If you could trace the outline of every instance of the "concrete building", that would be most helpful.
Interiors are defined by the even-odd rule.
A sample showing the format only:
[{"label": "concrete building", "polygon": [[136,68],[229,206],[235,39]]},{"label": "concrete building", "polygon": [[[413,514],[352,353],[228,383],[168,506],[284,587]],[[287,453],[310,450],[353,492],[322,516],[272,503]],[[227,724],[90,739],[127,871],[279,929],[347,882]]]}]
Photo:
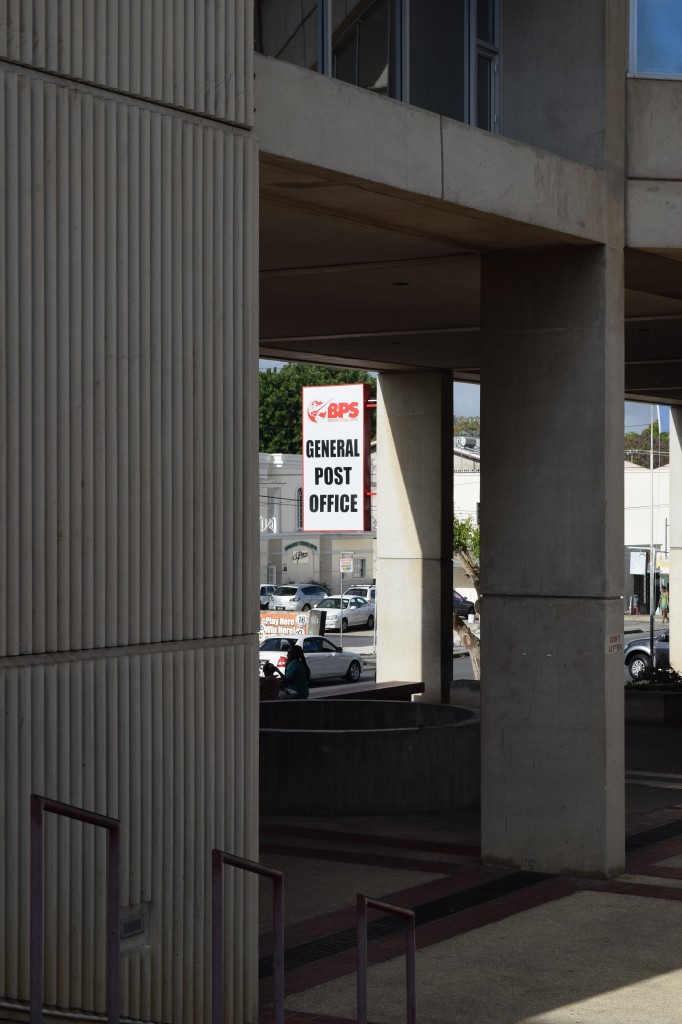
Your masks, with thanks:
[{"label": "concrete building", "polygon": [[[308,582],[313,579],[326,583],[336,594],[341,588],[340,557],[352,553],[353,561],[352,580],[356,583],[366,583],[376,579],[376,445],[372,443],[370,485],[373,494],[371,504],[372,530],[362,534],[342,533],[304,533],[302,529],[303,497],[301,455],[259,453],[259,475],[260,583]],[[480,448],[476,438],[455,438],[453,452],[453,496],[455,512],[464,517],[477,518],[480,495]],[[453,586],[474,593],[462,571],[456,565],[453,570]],[[343,581],[346,587],[351,580],[350,576]]]},{"label": "concrete building", "polygon": [[[377,575],[385,629],[378,655],[378,677],[425,681],[431,701],[446,696],[450,670],[452,379],[481,380],[485,465],[482,478],[486,636],[482,716],[482,852],[488,862],[610,876],[624,865],[622,664],[606,641],[622,629],[622,403],[624,395],[672,405],[671,507],[682,487],[682,371],[678,325],[682,314],[681,35],[677,4],[619,0],[306,1],[260,0],[255,6],[248,0],[103,0],[95,4],[0,0],[0,78],[3,114],[1,227],[0,688],[2,715],[2,1014],[24,1020],[29,987],[28,799],[32,791],[121,818],[123,913],[131,925],[123,962],[122,1013],[153,1021],[205,1020],[210,1000],[210,847],[257,858],[256,667],[258,547],[257,354],[293,358],[379,370]],[[102,1011],[106,986],[101,898],[104,852],[90,830],[48,821],[45,1001],[57,1007]],[[257,985],[255,885],[226,869],[226,1021],[255,1021]],[[682,610],[682,525],[671,517],[671,608]]]},{"label": "concrete building", "polygon": [[[351,582],[366,583],[373,581],[376,556],[376,529],[363,533],[311,533],[302,531],[302,472],[300,455],[259,453],[259,474],[260,582],[280,584],[308,582],[312,579],[327,585],[333,593],[339,593],[341,586],[340,564],[342,555],[353,557],[353,575],[344,574],[344,587],[348,587]],[[371,490],[375,488],[375,458],[373,450]],[[376,524],[374,497],[372,503],[372,523]]]}]

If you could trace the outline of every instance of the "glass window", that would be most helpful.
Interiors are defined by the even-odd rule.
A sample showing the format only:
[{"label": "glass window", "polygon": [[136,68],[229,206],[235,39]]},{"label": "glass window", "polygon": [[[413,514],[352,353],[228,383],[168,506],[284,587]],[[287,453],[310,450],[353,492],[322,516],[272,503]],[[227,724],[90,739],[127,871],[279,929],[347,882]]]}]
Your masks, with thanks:
[{"label": "glass window", "polygon": [[495,35],[494,0],[477,0],[477,19],[476,32],[478,40],[491,44],[495,44]]},{"label": "glass window", "polygon": [[[432,112],[494,131],[499,131],[499,0],[254,0],[255,22],[255,47],[258,52],[333,76],[342,81],[379,93],[405,99]],[[682,0],[638,0],[643,8],[657,6],[682,8]]]},{"label": "glass window", "polygon": [[682,3],[678,0],[632,0],[636,5],[635,30],[635,71],[647,74],[682,75]]},{"label": "glass window", "polygon": [[492,127],[492,78],[493,62],[487,55],[477,54],[477,71],[476,86],[477,90],[476,105],[476,126],[490,131]]},{"label": "glass window", "polygon": [[318,21],[318,0],[255,0],[255,51],[313,70],[317,69]]},{"label": "glass window", "polygon": [[367,3],[352,3],[347,0],[332,0],[333,76],[339,79],[385,95],[388,91],[389,77],[389,0],[382,0],[368,7]]}]

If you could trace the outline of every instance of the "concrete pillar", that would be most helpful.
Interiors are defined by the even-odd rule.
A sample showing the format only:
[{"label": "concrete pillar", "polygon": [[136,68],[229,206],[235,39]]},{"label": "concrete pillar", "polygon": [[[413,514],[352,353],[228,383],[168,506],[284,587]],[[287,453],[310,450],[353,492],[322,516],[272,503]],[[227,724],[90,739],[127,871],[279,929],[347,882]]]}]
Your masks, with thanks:
[{"label": "concrete pillar", "polygon": [[426,688],[424,699],[433,703],[448,699],[452,669],[452,378],[447,372],[380,374],[377,419],[377,594],[378,622],[377,681],[424,681]]},{"label": "concrete pillar", "polygon": [[623,670],[618,638],[622,633],[623,475],[622,471],[623,391],[623,295],[621,250],[598,246],[490,255],[482,259],[482,624],[482,853],[485,861],[541,871],[607,876],[622,872],[624,856]]},{"label": "concrete pillar", "polygon": [[682,669],[682,520],[679,515],[682,508],[682,408],[670,407],[670,495],[669,499],[670,515],[670,576],[669,580],[670,598],[670,665],[679,671]]}]

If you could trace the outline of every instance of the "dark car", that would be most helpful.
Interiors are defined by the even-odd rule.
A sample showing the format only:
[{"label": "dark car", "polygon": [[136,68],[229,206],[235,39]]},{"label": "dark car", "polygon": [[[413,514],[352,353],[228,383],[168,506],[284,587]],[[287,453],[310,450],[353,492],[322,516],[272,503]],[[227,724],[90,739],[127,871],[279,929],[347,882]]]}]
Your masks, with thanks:
[{"label": "dark car", "polygon": [[453,589],[453,611],[462,617],[466,618],[469,614],[473,614],[475,611],[475,604],[466,598],[457,591]]},{"label": "dark car", "polygon": [[[630,676],[633,680],[637,680],[648,673],[652,666],[650,639],[649,635],[631,640],[624,648],[624,654],[625,664],[629,671]],[[669,630],[654,637],[654,651],[656,668],[669,668]]]}]

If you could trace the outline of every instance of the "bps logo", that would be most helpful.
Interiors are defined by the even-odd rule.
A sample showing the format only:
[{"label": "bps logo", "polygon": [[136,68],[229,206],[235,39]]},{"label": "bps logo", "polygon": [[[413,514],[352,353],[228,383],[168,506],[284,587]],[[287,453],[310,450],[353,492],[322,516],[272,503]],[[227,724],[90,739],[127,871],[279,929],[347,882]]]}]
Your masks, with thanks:
[{"label": "bps logo", "polygon": [[359,402],[337,402],[314,400],[308,406],[306,411],[309,419],[314,423],[325,421],[347,421],[357,419],[359,415]]}]

